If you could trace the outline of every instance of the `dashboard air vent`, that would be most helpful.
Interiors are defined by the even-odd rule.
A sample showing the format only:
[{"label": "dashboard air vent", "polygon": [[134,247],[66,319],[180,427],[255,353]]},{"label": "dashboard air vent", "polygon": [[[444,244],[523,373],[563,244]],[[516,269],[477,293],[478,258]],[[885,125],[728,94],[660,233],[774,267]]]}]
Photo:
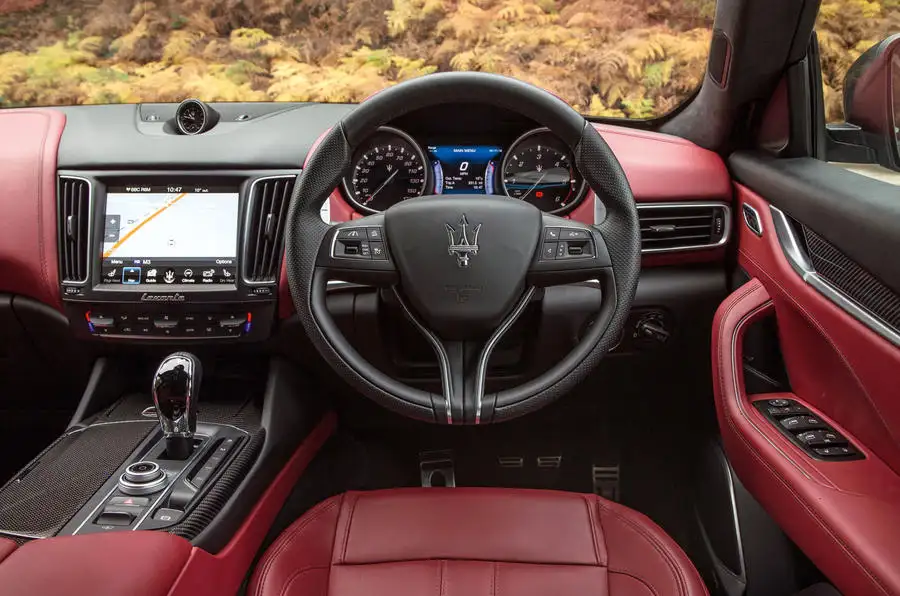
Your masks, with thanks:
[{"label": "dashboard air vent", "polygon": [[84,179],[67,177],[60,177],[58,181],[58,245],[60,260],[60,274],[63,282],[83,283],[87,281],[88,275],[89,248],[90,210],[90,183]]},{"label": "dashboard air vent", "polygon": [[703,249],[722,245],[727,241],[730,230],[730,208],[722,203],[699,203],[641,204],[637,206],[639,215],[642,253],[651,253]]},{"label": "dashboard air vent", "polygon": [[247,223],[244,264],[246,281],[253,283],[270,283],[277,280],[278,268],[283,250],[284,226],[295,176],[261,179],[252,183]]}]

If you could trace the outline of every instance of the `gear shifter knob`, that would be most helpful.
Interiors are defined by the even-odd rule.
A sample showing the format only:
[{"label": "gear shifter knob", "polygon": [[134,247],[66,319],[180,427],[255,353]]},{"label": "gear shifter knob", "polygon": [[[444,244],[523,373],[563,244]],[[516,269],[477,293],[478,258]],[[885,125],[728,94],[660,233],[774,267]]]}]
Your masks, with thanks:
[{"label": "gear shifter knob", "polygon": [[188,459],[193,449],[193,438],[196,430],[198,398],[202,376],[202,368],[199,358],[189,352],[177,352],[168,356],[160,363],[154,378],[152,392],[154,403],[166,442],[167,456],[172,459]]}]

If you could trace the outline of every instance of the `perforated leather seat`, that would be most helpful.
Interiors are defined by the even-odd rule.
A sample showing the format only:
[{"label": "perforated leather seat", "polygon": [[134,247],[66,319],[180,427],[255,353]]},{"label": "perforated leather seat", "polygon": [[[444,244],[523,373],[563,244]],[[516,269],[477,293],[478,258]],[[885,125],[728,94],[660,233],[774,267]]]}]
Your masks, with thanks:
[{"label": "perforated leather seat", "polygon": [[449,489],[433,488],[344,493],[319,504],[287,529],[268,550],[255,571],[250,593],[261,596],[389,596],[573,595],[649,596],[694,596],[708,593],[686,555],[658,526],[637,512],[595,496],[549,491],[465,488]]}]

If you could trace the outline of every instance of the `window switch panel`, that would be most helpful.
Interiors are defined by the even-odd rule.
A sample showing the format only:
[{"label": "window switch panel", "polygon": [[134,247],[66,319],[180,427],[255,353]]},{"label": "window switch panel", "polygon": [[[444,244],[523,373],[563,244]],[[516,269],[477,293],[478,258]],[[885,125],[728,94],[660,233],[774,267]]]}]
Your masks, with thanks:
[{"label": "window switch panel", "polygon": [[787,438],[814,459],[825,461],[847,461],[864,459],[864,455],[843,436],[832,428],[816,414],[796,401],[782,398],[764,399],[753,402],[754,407]]}]

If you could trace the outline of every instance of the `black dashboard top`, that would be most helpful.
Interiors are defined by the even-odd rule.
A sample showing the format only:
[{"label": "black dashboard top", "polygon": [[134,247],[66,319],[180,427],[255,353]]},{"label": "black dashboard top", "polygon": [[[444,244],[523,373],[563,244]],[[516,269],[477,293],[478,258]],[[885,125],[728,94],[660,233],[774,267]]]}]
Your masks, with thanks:
[{"label": "black dashboard top", "polygon": [[[54,108],[65,113],[67,120],[59,147],[58,164],[59,169],[205,169],[220,168],[287,169],[300,167],[316,138],[354,108],[350,104],[277,103],[238,104],[210,104],[223,115],[216,127],[202,135],[186,136],[166,132],[166,123],[174,117],[177,104],[75,106]],[[240,114],[251,115],[247,120],[237,121]]]},{"label": "black dashboard top", "polygon": [[[59,169],[203,169],[222,168],[287,169],[300,167],[316,139],[355,107],[347,104],[283,103],[212,103],[212,107],[222,115],[219,123],[210,131],[189,137],[175,133],[170,126],[178,104],[159,104],[77,106],[54,108],[65,113],[67,120],[59,148],[58,165]],[[481,105],[448,104],[431,110],[414,112],[396,119],[392,124],[414,136],[427,135],[465,137],[468,143],[494,139],[506,144],[526,130],[538,126],[533,121],[508,111]]]}]

